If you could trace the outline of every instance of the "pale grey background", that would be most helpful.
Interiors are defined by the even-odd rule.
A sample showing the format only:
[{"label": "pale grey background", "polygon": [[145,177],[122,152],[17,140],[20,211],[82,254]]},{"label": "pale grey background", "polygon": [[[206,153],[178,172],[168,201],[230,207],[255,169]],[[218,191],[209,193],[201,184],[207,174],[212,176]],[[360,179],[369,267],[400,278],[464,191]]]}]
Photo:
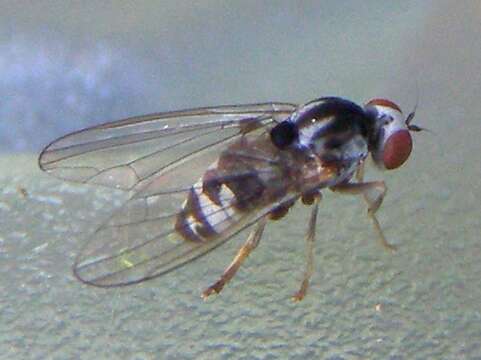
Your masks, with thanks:
[{"label": "pale grey background", "polygon": [[[91,358],[153,359],[158,358],[216,358],[429,359],[481,359],[480,164],[481,64],[481,6],[479,1],[252,1],[102,1],[1,1],[0,6],[0,315],[0,358]],[[302,238],[308,213],[299,205],[286,221],[271,224],[263,242],[222,295],[205,303],[198,297],[201,290],[219,275],[240,244],[237,240],[193,264],[163,278],[130,288],[105,290],[84,286],[74,280],[70,271],[74,255],[96,223],[122,202],[124,195],[105,189],[63,183],[37,171],[35,154],[45,144],[68,131],[130,115],[196,106],[275,100],[301,102],[325,95],[339,95],[361,102],[380,95],[395,100],[408,112],[419,99],[416,122],[434,132],[416,134],[413,158],[397,172],[389,173],[370,172],[370,178],[384,178],[390,188],[380,218],[389,240],[399,246],[399,251],[391,255],[378,246],[360,199],[326,194],[320,213],[315,274],[308,297],[298,305],[288,300],[302,276],[304,244]]]}]

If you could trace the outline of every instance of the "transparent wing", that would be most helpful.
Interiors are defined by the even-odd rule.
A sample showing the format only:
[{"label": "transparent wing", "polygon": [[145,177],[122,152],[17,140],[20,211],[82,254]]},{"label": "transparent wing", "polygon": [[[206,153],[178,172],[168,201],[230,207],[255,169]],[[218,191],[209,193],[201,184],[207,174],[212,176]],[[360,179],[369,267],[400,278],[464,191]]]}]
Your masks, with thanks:
[{"label": "transparent wing", "polygon": [[[155,176],[165,184],[168,180],[158,178],[169,171],[172,178],[183,179],[182,174],[176,174],[174,170],[187,161],[191,161],[216,147],[223,146],[241,134],[249,132],[257,128],[264,127],[288,116],[295,110],[296,105],[285,103],[265,103],[261,104],[213,107],[161,113],[126,119],[88,128],[65,136],[49,144],[40,154],[39,165],[41,169],[61,179],[83,183],[89,183],[129,190]],[[193,167],[199,167],[205,164],[195,161]]]},{"label": "transparent wing", "polygon": [[[99,228],[94,234],[81,252],[74,265],[74,273],[82,281],[91,285],[102,287],[124,286],[141,282],[163,275],[180,267],[206,254],[226,242],[238,233],[251,226],[281,203],[295,201],[297,194],[291,194],[285,196],[281,201],[274,203],[254,213],[247,214],[237,222],[229,225],[226,231],[219,236],[211,240],[203,242],[197,242],[187,241],[179,236],[172,225],[175,221],[177,213],[167,214],[163,213],[155,218],[133,220],[132,218],[122,223],[117,222],[118,218],[108,222]],[[215,216],[215,212],[210,214],[211,218]],[[216,226],[221,224],[217,221]]]},{"label": "transparent wing", "polygon": [[[175,222],[189,191],[219,154],[219,150],[240,137],[256,137],[265,133],[267,127],[291,114],[296,106],[289,104],[272,103],[264,104],[199,109],[151,115],[123,120],[83,130],[63,137],[46,147],[39,157],[39,164],[42,169],[60,178],[83,183],[92,183],[135,191],[133,196],[92,234],[77,258],[74,267],[75,274],[81,281],[98,286],[121,286],[139,282],[164,274],[212,250],[268,213],[275,204],[238,218],[233,224],[229,223],[221,235],[209,241],[197,243],[183,239],[175,228]],[[257,158],[256,172],[275,172],[275,162],[270,154],[257,153],[253,154],[236,155]],[[215,224],[216,215],[216,211],[209,212],[210,221]],[[233,178],[247,176],[243,172],[228,174]],[[228,206],[235,208],[235,201]],[[225,208],[217,211],[229,211]]]},{"label": "transparent wing", "polygon": [[[74,268],[75,273],[82,281],[98,286],[121,286],[139,282],[159,276],[195,259],[220,245],[283,202],[290,200],[297,195],[287,194],[286,180],[281,170],[283,165],[278,155],[279,150],[265,141],[269,139],[263,127],[242,136],[236,143],[223,150],[224,156],[234,157],[236,166],[226,173],[222,172],[215,176],[209,176],[209,183],[225,183],[246,184],[252,176],[265,178],[273,194],[283,193],[286,194],[259,206],[259,194],[255,192],[242,194],[239,198],[228,191],[217,191],[215,203],[200,195],[195,196],[195,202],[189,210],[189,214],[200,214],[211,227],[216,229],[217,235],[208,237],[204,240],[185,240],[181,234],[189,233],[198,221],[195,216],[181,217],[182,221],[177,221],[182,211],[183,205],[189,194],[203,194],[205,183],[199,179],[205,171],[205,167],[194,175],[199,181],[189,181],[185,187],[166,188],[160,179],[165,178],[165,174],[151,178],[149,182],[141,183],[142,187],[136,188],[137,192],[92,235],[77,259]],[[243,204],[257,204],[253,211],[239,211]],[[242,166],[242,162],[248,162],[249,167]],[[197,159],[202,161],[205,155],[200,155]],[[250,146],[249,142],[260,146]]]}]

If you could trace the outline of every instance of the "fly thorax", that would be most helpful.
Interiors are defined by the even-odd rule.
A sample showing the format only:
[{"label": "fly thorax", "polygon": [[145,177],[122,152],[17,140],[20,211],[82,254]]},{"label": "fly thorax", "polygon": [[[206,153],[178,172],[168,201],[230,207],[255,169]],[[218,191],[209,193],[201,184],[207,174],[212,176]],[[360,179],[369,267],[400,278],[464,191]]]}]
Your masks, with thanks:
[{"label": "fly thorax", "polygon": [[304,159],[299,167],[299,170],[296,175],[295,181],[297,185],[297,189],[302,193],[317,188],[324,186],[326,179],[331,177],[333,173],[333,168],[326,167],[321,158],[313,153],[308,154],[310,155],[304,157]]}]

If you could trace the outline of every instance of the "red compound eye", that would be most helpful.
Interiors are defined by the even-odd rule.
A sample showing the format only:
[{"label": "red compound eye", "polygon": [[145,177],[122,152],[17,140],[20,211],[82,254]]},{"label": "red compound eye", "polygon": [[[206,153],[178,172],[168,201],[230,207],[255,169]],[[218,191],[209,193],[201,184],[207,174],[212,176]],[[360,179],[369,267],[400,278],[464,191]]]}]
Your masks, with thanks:
[{"label": "red compound eye", "polygon": [[410,154],[412,149],[412,139],[410,134],[408,130],[398,130],[388,138],[384,145],[383,154],[383,162],[386,169],[394,169],[399,167],[406,161]]}]

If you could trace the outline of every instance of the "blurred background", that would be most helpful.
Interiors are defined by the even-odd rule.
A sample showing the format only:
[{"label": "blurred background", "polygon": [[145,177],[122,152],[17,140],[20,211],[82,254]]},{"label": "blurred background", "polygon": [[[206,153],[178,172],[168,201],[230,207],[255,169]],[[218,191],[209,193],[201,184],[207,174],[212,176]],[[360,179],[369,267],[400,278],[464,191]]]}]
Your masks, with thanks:
[{"label": "blurred background", "polygon": [[[80,358],[189,358],[464,359],[481,358],[480,200],[481,76],[481,4],[478,0],[396,1],[259,1],[0,1],[0,263],[0,358]],[[36,167],[36,156],[43,146],[63,134],[88,126],[133,115],[201,106],[272,101],[305,102],[324,95],[342,96],[360,103],[377,96],[393,99],[408,113],[418,103],[415,123],[433,132],[416,134],[413,157],[402,169],[391,174],[372,172],[369,177],[386,179],[389,190],[380,218],[389,239],[401,249],[395,254],[386,254],[377,244],[360,200],[327,195],[321,211],[315,276],[308,298],[295,306],[288,300],[302,276],[306,213],[292,214],[290,223],[275,223],[252,258],[220,297],[203,304],[198,292],[216,278],[233,256],[239,241],[173,275],[134,287],[108,291],[90,288],[76,282],[69,271],[75,254],[94,225],[126,197],[110,190],[66,184],[42,174]]]},{"label": "blurred background", "polygon": [[[361,102],[372,96],[393,96],[411,108],[416,100],[416,85],[429,81],[422,73],[424,64],[413,53],[421,45],[417,35],[433,6],[428,2],[400,1],[388,6],[373,1],[359,7],[353,2],[321,1],[262,2],[184,1],[105,1],[101,2],[25,1],[2,2],[1,29],[0,35],[1,111],[0,146],[3,151],[38,151],[45,143],[66,132],[93,124],[136,114],[198,106],[277,100],[303,102],[328,94],[344,96]],[[400,76],[407,67],[413,69],[408,80]],[[386,94],[386,84],[395,89],[392,94]]]}]

